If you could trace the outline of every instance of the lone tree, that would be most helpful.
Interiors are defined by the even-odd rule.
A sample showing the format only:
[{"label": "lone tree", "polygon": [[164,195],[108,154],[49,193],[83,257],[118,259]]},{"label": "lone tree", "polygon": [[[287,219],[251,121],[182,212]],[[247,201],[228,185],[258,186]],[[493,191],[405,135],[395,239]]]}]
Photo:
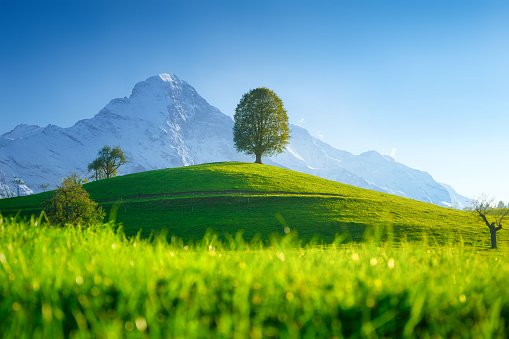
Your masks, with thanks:
[{"label": "lone tree", "polygon": [[45,211],[51,223],[58,224],[70,224],[75,226],[80,225],[95,224],[102,223],[105,213],[99,205],[90,199],[88,194],[82,185],[88,180],[81,178],[77,173],[71,173],[68,177],[64,178],[62,184],[56,189],[51,198],[45,201]]},{"label": "lone tree", "polygon": [[[491,249],[497,249],[496,232],[502,229],[502,222],[507,215],[509,215],[509,209],[503,210],[494,210],[494,199],[490,198],[486,195],[481,195],[480,197],[473,200],[472,204],[473,210],[475,210],[488,227],[490,231],[491,239]],[[488,218],[495,221],[490,223],[490,222]]]},{"label": "lone tree", "polygon": [[113,149],[109,146],[104,146],[98,153],[98,157],[89,164],[88,165],[88,171],[93,173],[91,177],[96,180],[107,178],[115,177],[117,175],[117,171],[120,166],[128,162],[128,160],[123,151],[117,146]]},{"label": "lone tree", "polygon": [[235,123],[233,129],[233,134],[236,150],[256,157],[255,163],[262,164],[262,156],[271,156],[282,152],[289,142],[290,136],[290,130],[288,126],[288,117],[282,101],[275,93],[267,88],[263,87],[254,89],[243,95],[239,103],[236,108],[234,116]]}]

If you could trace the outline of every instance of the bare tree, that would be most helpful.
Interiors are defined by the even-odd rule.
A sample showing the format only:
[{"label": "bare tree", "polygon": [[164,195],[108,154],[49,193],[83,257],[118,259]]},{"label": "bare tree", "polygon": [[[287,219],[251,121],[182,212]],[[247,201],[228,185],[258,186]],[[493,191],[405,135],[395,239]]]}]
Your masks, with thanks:
[{"label": "bare tree", "polygon": [[[473,200],[472,204],[473,210],[475,210],[488,227],[490,231],[491,239],[491,249],[497,249],[496,232],[502,229],[502,222],[507,215],[509,215],[509,209],[501,210],[494,210],[495,200],[484,194],[479,197]],[[493,221],[495,221],[490,223],[489,219]]]},{"label": "bare tree", "polygon": [[19,198],[20,194],[20,186],[26,184],[20,177],[16,177],[13,179],[13,183],[17,189],[17,195]]},{"label": "bare tree", "polygon": [[50,184],[46,183],[42,184],[40,184],[37,186],[43,190],[43,192],[47,192],[46,191],[50,186]]}]

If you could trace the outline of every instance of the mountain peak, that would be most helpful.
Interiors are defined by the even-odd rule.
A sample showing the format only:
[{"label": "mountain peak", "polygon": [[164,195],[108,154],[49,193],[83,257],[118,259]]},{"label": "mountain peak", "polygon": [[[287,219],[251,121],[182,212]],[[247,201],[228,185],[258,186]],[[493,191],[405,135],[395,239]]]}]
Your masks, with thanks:
[{"label": "mountain peak", "polygon": [[[177,82],[182,82],[183,80],[179,77],[173,73],[171,74],[166,73],[162,73],[158,75],[159,78],[165,82],[170,82],[168,83]],[[155,77],[157,77],[156,75]]]},{"label": "mountain peak", "polygon": [[174,74],[161,73],[150,77],[143,81],[137,83],[132,90],[131,98],[144,97],[158,97],[160,98],[169,96],[173,96],[177,93],[185,93],[185,95],[191,95],[196,96],[197,94],[194,88],[178,76]]},{"label": "mountain peak", "polygon": [[[36,191],[39,184],[48,183],[56,184],[66,173],[73,172],[87,174],[87,163],[96,156],[96,151],[105,145],[119,145],[130,157],[130,163],[121,169],[123,174],[148,170],[211,162],[249,160],[248,156],[236,153],[232,137],[233,120],[202,98],[192,86],[174,74],[160,73],[134,85],[131,96],[112,100],[94,118],[82,120],[69,128],[61,128],[51,125],[44,127],[22,125],[10,132],[0,136],[0,182],[9,185],[11,181],[2,179],[20,175]],[[287,151],[275,158],[267,159],[272,164],[292,169],[357,186],[396,194],[423,201],[444,205],[451,205],[451,195],[427,173],[411,169],[374,151],[366,152],[358,156],[337,149],[311,136],[307,130],[293,125],[293,136]],[[0,186],[0,196],[5,195]]]}]

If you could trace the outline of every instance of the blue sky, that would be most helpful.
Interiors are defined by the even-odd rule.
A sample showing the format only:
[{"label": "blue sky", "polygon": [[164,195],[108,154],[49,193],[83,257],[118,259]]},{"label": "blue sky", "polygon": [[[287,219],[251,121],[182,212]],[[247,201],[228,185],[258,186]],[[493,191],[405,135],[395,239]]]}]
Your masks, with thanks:
[{"label": "blue sky", "polygon": [[134,84],[158,73],[175,73],[191,84],[210,103],[231,116],[242,94],[253,88],[265,86],[274,90],[283,100],[291,121],[299,124],[335,147],[358,154],[368,150],[376,150],[383,154],[394,154],[397,160],[409,166],[430,172],[436,180],[450,184],[460,193],[469,196],[487,193],[509,203],[509,94],[509,1],[362,1],[117,1],[26,1],[0,0],[0,133],[7,132],[20,123],[69,127],[79,120],[92,117],[113,98],[129,96]]}]

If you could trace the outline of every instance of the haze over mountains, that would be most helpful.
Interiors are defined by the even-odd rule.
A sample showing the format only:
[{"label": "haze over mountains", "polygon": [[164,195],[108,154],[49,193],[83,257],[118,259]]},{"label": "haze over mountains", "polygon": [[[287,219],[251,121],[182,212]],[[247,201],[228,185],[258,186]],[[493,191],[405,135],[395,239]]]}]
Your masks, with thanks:
[{"label": "haze over mountains", "polygon": [[[129,98],[114,99],[92,118],[79,121],[70,128],[62,128],[52,125],[43,127],[20,124],[15,129],[0,136],[0,195],[5,196],[8,189],[14,192],[13,177],[21,177],[27,184],[22,186],[22,195],[41,191],[38,185],[48,183],[53,188],[69,173],[76,172],[87,176],[87,164],[96,157],[98,150],[105,145],[120,146],[128,155],[130,162],[119,169],[120,174],[220,161],[255,161],[250,157],[235,151],[232,134],[233,119],[211,105],[197,93],[193,87],[174,74],[159,74],[136,84]],[[457,194],[450,186],[439,184],[426,172],[413,169],[375,151],[371,151],[356,155],[337,149],[310,135],[306,129],[291,124],[292,138],[286,151],[278,156],[264,159],[264,163],[279,166],[356,186],[385,192],[439,205],[462,207],[468,203],[468,199]]]}]

